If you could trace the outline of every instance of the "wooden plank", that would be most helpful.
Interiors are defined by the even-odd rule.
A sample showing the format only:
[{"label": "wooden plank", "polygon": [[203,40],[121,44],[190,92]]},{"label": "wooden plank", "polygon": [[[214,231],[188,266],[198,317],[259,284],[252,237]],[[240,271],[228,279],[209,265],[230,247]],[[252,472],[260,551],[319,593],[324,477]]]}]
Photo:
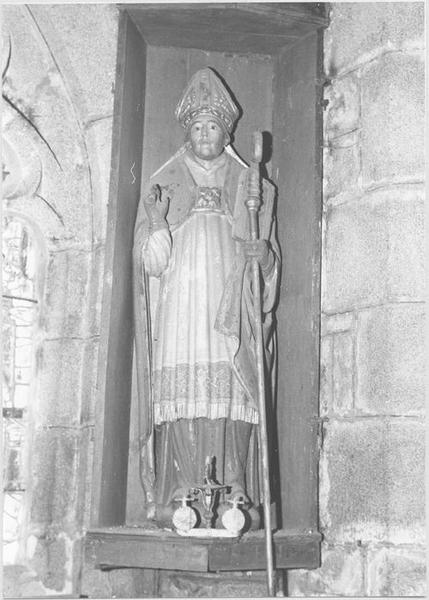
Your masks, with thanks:
[{"label": "wooden plank", "polygon": [[311,3],[302,4],[296,3],[287,4],[277,3],[262,4],[258,3],[244,3],[218,4],[208,3],[182,4],[161,4],[121,5],[132,17],[148,44],[158,46],[175,46],[185,48],[196,48],[215,51],[221,49],[225,52],[260,53],[276,54],[280,49],[289,46],[315,29],[327,24],[323,5]]},{"label": "wooden plank", "polygon": [[[139,426],[139,412],[135,364],[133,364],[130,419],[129,453],[127,480],[126,504],[126,516],[125,523],[132,526],[143,525],[146,520],[146,509],[143,489],[140,476],[140,457]],[[132,360],[135,361],[135,355]]]},{"label": "wooden plank", "polygon": [[[247,534],[241,539],[196,539],[181,537],[173,532],[143,530],[130,528],[126,529],[119,528],[115,530],[91,530],[87,535],[87,550],[92,556],[92,561],[100,568],[121,568],[126,567],[192,571],[199,572],[254,570],[264,570],[266,561],[264,535],[262,531]],[[279,531],[274,534],[274,556],[277,569],[300,568],[312,569],[320,566],[320,534],[302,535]]]},{"label": "wooden plank", "polygon": [[277,311],[279,360],[277,415],[278,415],[280,480],[282,502],[283,528],[301,531],[317,531],[318,425],[320,310],[320,263],[322,203],[321,182],[322,149],[321,140],[321,90],[318,83],[321,72],[321,36],[312,34],[294,46],[293,51],[283,53],[278,61],[274,98],[274,122],[273,177],[280,187],[277,207],[279,239],[282,250],[282,278],[279,307]]},{"label": "wooden plank", "polygon": [[295,35],[283,36],[260,34],[248,34],[240,32],[231,32],[212,29],[208,30],[201,29],[199,30],[184,28],[173,30],[155,27],[149,31],[141,31],[148,44],[153,46],[201,49],[207,51],[217,51],[221,47],[224,52],[232,53],[274,55],[283,47],[291,45],[299,38]]},{"label": "wooden plank", "polygon": [[99,541],[96,553],[97,559],[96,566],[103,568],[119,568],[126,567],[191,571],[200,572],[208,572],[208,547],[196,544],[184,548],[182,544],[172,542],[156,543],[150,540],[138,539],[140,540],[117,540],[113,543],[106,541]]},{"label": "wooden plank", "polygon": [[276,3],[263,4],[259,3],[205,3],[191,4],[187,3],[173,4],[164,3],[156,4],[139,4],[120,5],[129,12],[148,33],[155,28],[169,29],[172,31],[182,29],[227,31],[231,33],[252,33],[264,35],[290,35],[296,37],[300,24],[307,33],[315,28],[327,25],[323,6],[318,7],[313,3],[292,3],[288,4]]},{"label": "wooden plank", "polygon": [[174,112],[177,103],[180,99],[187,83],[187,57],[186,50],[174,48],[154,48],[149,45],[147,55],[147,67],[145,109],[145,135],[143,149],[143,157],[142,178],[144,182],[168,159],[176,152],[183,143],[184,139],[183,129],[175,119]]},{"label": "wooden plank", "polygon": [[[264,569],[266,564],[265,542],[262,535],[257,538],[245,540],[235,544],[228,544],[220,542],[210,547],[209,556],[209,570],[214,571],[220,570],[224,571],[253,570]],[[304,568],[309,569],[317,568],[320,564],[320,535],[306,535],[285,536],[281,534],[274,534],[274,564],[276,569]]]},{"label": "wooden plank", "polygon": [[125,516],[132,354],[133,333],[131,276],[133,231],[140,189],[141,145],[143,129],[145,66],[145,45],[138,31],[127,15],[122,14],[118,37],[118,51],[113,133],[111,178],[107,226],[103,302],[98,370],[98,398],[97,403],[93,477],[92,524],[97,525],[123,524]]},{"label": "wooden plank", "polygon": [[304,23],[311,24],[317,27],[326,26],[328,23],[327,8],[327,3],[320,3],[302,2],[296,3],[290,2],[271,3],[237,3],[236,6],[248,13],[254,13],[259,19],[265,14],[272,24],[280,20],[284,24],[289,24],[294,20],[298,20]]},{"label": "wooden plank", "polygon": [[278,569],[315,569],[320,567],[321,563],[320,545],[321,539],[320,533],[312,536],[304,536],[282,541],[275,546],[275,556],[276,564]]}]

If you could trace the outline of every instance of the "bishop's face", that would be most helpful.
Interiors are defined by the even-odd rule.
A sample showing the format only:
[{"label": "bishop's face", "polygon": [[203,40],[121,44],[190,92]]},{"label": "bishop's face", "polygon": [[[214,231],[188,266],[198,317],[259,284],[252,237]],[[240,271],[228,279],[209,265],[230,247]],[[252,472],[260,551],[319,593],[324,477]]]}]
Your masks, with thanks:
[{"label": "bishop's face", "polygon": [[223,152],[226,136],[222,128],[217,121],[213,119],[210,115],[200,115],[192,124],[190,130],[189,137],[192,149],[195,155],[202,160],[212,160],[216,158]]}]

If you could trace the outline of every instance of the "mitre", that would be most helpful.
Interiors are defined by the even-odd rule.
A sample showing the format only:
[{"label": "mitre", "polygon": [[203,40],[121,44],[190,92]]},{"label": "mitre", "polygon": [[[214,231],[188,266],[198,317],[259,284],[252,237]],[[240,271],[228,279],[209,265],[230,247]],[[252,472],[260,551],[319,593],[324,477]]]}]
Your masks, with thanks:
[{"label": "mitre", "polygon": [[228,133],[230,133],[239,115],[238,109],[227,90],[219,78],[211,68],[205,68],[196,72],[188,84],[181,99],[176,108],[175,115],[178,120],[186,130],[194,119],[201,114],[207,114],[215,116],[225,128]]}]

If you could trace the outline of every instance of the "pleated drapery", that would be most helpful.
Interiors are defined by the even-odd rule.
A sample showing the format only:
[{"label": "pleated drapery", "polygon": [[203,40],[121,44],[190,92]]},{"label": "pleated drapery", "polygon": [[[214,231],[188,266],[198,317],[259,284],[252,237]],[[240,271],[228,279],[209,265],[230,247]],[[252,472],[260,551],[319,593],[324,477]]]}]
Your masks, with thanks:
[{"label": "pleated drapery", "polygon": [[153,377],[154,419],[156,424],[182,418],[191,419],[200,417],[240,419],[249,422],[257,422],[257,412],[247,405],[245,394],[233,372],[225,336],[214,329],[217,312],[227,278],[235,257],[235,245],[231,233],[231,218],[219,209],[204,209],[196,208],[185,222],[173,234],[172,250],[168,266],[162,277],[159,293],[158,308],[155,324],[153,351],[154,361]]}]

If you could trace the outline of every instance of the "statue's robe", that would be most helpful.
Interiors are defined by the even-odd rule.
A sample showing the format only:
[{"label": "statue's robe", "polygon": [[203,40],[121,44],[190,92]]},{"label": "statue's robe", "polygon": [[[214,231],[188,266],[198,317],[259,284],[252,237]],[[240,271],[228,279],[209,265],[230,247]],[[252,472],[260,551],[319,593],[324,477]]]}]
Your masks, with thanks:
[{"label": "statue's robe", "polygon": [[[169,197],[168,228],[150,233],[143,201],[139,207],[134,238],[134,293],[136,362],[140,413],[141,475],[148,502],[156,505],[159,514],[190,487],[203,484],[206,457],[214,457],[215,478],[220,482],[231,486],[233,494],[241,492],[256,506],[260,504],[256,426],[259,417],[250,269],[243,255],[240,240],[250,239],[246,198],[246,166],[231,149],[210,163],[210,169],[205,169],[188,149],[184,147],[152,176],[143,191],[142,198],[155,183],[160,187],[163,198]],[[269,263],[263,274],[263,320],[267,374],[269,380],[273,361],[272,309],[276,301],[279,260],[273,211],[274,187],[263,180],[261,209],[259,213],[260,237],[270,241]],[[150,277],[160,278],[158,298],[150,298]],[[154,441],[156,465],[151,457]],[[150,318],[150,305],[156,314]]]}]

